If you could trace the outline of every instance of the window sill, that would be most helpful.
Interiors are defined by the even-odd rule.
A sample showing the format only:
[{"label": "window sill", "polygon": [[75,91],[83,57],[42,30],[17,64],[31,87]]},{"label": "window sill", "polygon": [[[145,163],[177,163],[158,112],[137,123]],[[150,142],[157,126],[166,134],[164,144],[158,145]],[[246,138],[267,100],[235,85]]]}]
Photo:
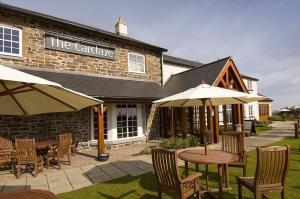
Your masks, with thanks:
[{"label": "window sill", "polygon": [[19,60],[21,61],[26,60],[22,57],[13,56],[5,55],[1,55],[0,53],[0,58],[14,60]]},{"label": "window sill", "polygon": [[129,71],[128,74],[132,75],[145,76],[146,76],[146,73],[142,73],[134,72]]}]

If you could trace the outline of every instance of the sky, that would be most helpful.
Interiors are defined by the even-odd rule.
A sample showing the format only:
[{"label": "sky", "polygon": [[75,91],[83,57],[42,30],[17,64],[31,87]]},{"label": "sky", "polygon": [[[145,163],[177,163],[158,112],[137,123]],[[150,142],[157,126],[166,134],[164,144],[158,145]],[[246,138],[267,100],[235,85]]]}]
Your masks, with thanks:
[{"label": "sky", "polygon": [[286,106],[300,105],[300,1],[296,0],[208,0],[191,0],[187,1],[163,0],[88,0],[83,1],[77,0],[0,0],[1,2],[59,17],[114,32],[114,26],[119,16],[123,17],[128,26],[128,33],[130,37],[169,49],[167,54],[205,63],[209,62],[228,56],[232,57],[240,73],[259,78],[259,92],[273,99],[273,111]]}]

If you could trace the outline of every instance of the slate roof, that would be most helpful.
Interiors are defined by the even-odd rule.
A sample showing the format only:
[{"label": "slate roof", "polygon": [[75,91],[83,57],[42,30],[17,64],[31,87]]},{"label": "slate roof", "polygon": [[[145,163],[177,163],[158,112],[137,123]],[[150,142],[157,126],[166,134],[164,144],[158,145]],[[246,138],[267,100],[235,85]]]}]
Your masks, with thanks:
[{"label": "slate roof", "polygon": [[89,26],[79,23],[64,19],[45,14],[22,8],[2,3],[0,3],[0,10],[8,11],[34,17],[45,20],[51,22],[63,24],[64,26],[75,27],[80,29],[83,30],[95,32],[99,34],[99,33],[103,35],[112,37],[117,38],[121,40],[142,45],[149,48],[160,51],[165,52],[167,51],[167,49],[154,45],[125,36],[120,35],[113,32],[111,32],[101,29]]},{"label": "slate roof", "polygon": [[212,85],[217,78],[220,73],[229,59],[231,57],[227,57],[201,66],[182,72],[171,76],[164,86],[164,90],[170,91],[173,95],[174,94],[185,91],[185,90],[196,87],[204,81],[207,84]]},{"label": "slate roof", "polygon": [[164,62],[174,63],[176,64],[183,65],[187,67],[193,68],[201,66],[205,65],[204,64],[199,62],[189,60],[176,57],[164,54],[163,57]]},{"label": "slate roof", "polygon": [[90,96],[96,97],[100,99],[107,100],[118,100],[125,99],[145,101],[151,101],[159,99],[166,96],[167,92],[163,91],[162,87],[158,84],[154,82],[146,81],[139,81],[122,79],[110,78],[78,74],[74,74],[59,72],[39,70],[19,69],[24,72],[52,81],[56,82],[67,88],[83,93]]},{"label": "slate roof", "polygon": [[247,79],[254,80],[255,81],[259,81],[259,79],[246,75],[242,74],[240,74],[242,78]]},{"label": "slate roof", "polygon": [[[269,99],[268,97],[264,99],[260,100],[258,101],[260,102],[273,102],[274,100],[270,98]],[[260,96],[266,97],[265,95],[264,95],[260,93],[257,94]]]}]

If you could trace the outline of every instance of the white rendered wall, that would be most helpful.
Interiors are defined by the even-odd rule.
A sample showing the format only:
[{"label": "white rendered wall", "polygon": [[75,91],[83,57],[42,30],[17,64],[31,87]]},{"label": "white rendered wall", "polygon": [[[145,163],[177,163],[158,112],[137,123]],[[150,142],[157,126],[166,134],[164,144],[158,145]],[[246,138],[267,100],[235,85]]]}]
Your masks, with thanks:
[{"label": "white rendered wall", "polygon": [[168,63],[164,62],[163,65],[162,72],[163,70],[163,84],[165,84],[167,80],[171,77],[172,74],[176,74],[190,69],[192,68],[185,67],[182,65],[178,65],[170,63]]},{"label": "white rendered wall", "polygon": [[[257,120],[259,120],[259,108],[258,101],[254,101],[256,102],[252,102],[244,105],[244,113],[245,119],[253,119],[253,117]],[[251,94],[256,94],[257,96],[258,92],[258,81],[253,80],[249,80],[252,82],[252,90],[248,89]],[[253,112],[253,116],[250,116],[249,113],[249,106],[252,105],[253,109],[252,107]],[[249,79],[243,78],[243,79],[244,82],[247,88],[248,84]]]}]

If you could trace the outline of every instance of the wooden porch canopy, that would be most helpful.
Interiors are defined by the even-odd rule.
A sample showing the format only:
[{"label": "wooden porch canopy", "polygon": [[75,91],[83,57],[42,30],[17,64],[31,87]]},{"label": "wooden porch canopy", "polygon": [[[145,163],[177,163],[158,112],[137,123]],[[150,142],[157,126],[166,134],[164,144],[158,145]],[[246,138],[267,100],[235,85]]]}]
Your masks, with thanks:
[{"label": "wooden porch canopy", "polygon": [[[161,108],[161,132],[165,137],[176,136],[180,136],[184,137],[188,134],[194,135],[203,140],[203,135],[199,133],[206,127],[210,144],[211,143],[219,143],[219,106],[206,106],[208,107],[198,106],[200,107],[180,108]],[[226,58],[177,74],[172,76],[169,81],[165,85],[164,87],[175,94],[197,86],[203,81],[208,84],[219,87],[236,90],[242,92],[248,92],[248,91],[231,57],[226,57]],[[243,130],[244,117],[243,104],[236,105],[231,105],[232,111],[232,129],[235,129],[236,124],[241,124]],[[226,105],[223,105],[223,114],[224,132],[229,128],[228,124],[228,120],[226,112]]]}]

